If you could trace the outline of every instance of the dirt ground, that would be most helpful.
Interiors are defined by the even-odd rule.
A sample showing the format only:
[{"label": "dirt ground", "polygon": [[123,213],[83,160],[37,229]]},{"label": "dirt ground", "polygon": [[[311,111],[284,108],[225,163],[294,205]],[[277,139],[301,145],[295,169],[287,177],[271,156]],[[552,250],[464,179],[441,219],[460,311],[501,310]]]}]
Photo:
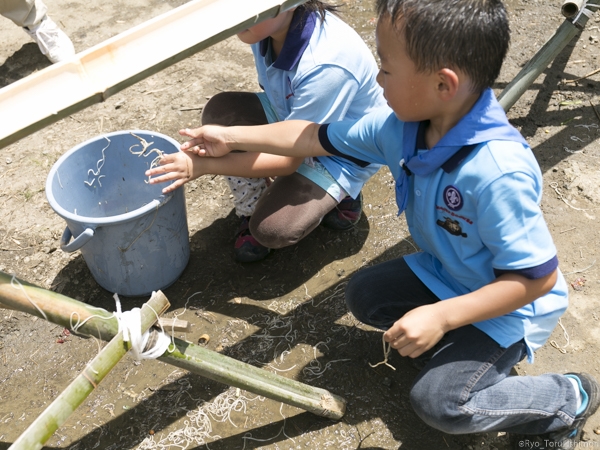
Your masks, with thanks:
[{"label": "dirt ground", "polygon": [[[381,332],[358,323],[345,309],[342,290],[351,276],[362,267],[416,251],[403,217],[397,218],[391,176],[383,169],[365,186],[364,216],[354,230],[341,233],[319,228],[297,246],[277,251],[260,263],[244,265],[233,262],[232,245],[237,222],[227,187],[219,177],[205,177],[185,185],[191,252],[190,261],[180,278],[164,291],[173,306],[166,315],[192,322],[192,332],[177,336],[197,344],[204,333],[211,337],[205,346],[280,375],[326,389],[347,399],[347,412],[342,421],[334,421],[196,376],[158,361],[135,362],[128,354],[43,448],[71,449],[358,449],[508,449],[510,437],[502,433],[461,436],[443,434],[425,426],[411,410],[407,392],[417,371],[396,353],[389,360],[398,370],[368,364],[382,361]],[[197,125],[202,105],[215,93],[231,90],[258,91],[250,50],[233,37],[144,80],[106,100],[62,120],[0,151],[0,271],[113,312],[113,295],[96,284],[80,252],[64,253],[57,247],[66,223],[48,205],[44,187],[49,170],[62,154],[83,141],[110,131],[144,129],[176,137],[178,128]],[[580,36],[570,43],[508,113],[510,120],[531,143],[545,178],[543,209],[558,248],[560,267],[572,287],[570,306],[547,345],[537,353],[535,364],[521,363],[515,370],[520,374],[539,374],[551,371],[586,371],[600,377],[600,279],[599,275],[600,213],[600,72],[574,83],[564,83],[597,70],[600,64],[600,13],[596,13]],[[98,341],[62,333],[63,328],[25,314],[0,308],[0,450],[7,449],[98,352]],[[70,35],[78,52],[136,25],[182,4],[183,0],[150,0],[93,2],[48,0],[50,14]],[[510,0],[507,4],[511,17],[512,46],[495,90],[498,94],[561,24],[560,1]],[[0,88],[49,65],[25,33],[0,18]],[[374,24],[371,0],[345,0],[343,17],[374,47]],[[596,414],[586,425],[586,448],[600,447],[600,414]],[[126,309],[141,305],[147,298],[122,299]]]}]

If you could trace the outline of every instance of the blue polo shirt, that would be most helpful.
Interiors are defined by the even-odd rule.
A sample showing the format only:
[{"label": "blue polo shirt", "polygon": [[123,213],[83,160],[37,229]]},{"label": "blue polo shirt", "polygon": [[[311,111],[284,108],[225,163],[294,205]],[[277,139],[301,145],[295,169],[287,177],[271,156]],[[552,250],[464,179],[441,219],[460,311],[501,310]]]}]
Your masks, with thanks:
[{"label": "blue polo shirt", "polygon": [[[347,24],[331,13],[326,13],[324,22],[316,12],[305,14],[301,5],[296,9],[282,50],[277,60],[273,61],[269,38],[251,46],[254,54],[259,83],[280,120],[300,119],[320,123],[336,122],[343,119],[355,120],[376,109],[386,105],[382,90],[376,80],[378,68],[372,53],[359,35]],[[357,197],[364,183],[381,167],[376,164],[359,166],[344,158],[334,156],[317,158],[351,197]]]},{"label": "blue polo shirt", "polygon": [[[388,165],[395,179],[400,180],[405,170],[402,166],[410,157],[418,157],[439,147],[454,148],[453,155],[438,168],[425,175],[412,174],[408,176],[408,196],[406,204],[406,217],[411,235],[422,251],[405,257],[406,262],[418,277],[442,300],[471,292],[488,284],[502,273],[513,272],[534,280],[553,272],[558,266],[556,249],[540,208],[542,193],[542,174],[531,150],[510,124],[490,88],[481,96],[470,112],[430,150],[426,149],[418,124],[401,122],[387,110],[377,111],[356,122],[343,122],[322,126],[319,134],[323,147],[332,154],[345,155],[359,164],[363,161]],[[473,324],[505,348],[524,338],[527,345],[529,360],[533,362],[533,352],[547,340],[567,306],[567,285],[560,272],[556,285],[548,294],[509,314]],[[404,140],[409,132],[413,136],[411,144]]]}]

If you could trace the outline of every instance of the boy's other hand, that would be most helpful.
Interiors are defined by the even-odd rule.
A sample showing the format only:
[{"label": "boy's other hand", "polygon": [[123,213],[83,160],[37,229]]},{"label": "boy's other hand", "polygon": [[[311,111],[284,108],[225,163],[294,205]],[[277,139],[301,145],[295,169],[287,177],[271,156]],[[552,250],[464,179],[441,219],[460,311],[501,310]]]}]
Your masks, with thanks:
[{"label": "boy's other hand", "polygon": [[227,146],[226,133],[227,127],[215,125],[207,125],[202,127],[194,129],[185,128],[179,131],[180,135],[189,137],[190,140],[182,144],[180,149],[184,151],[188,151],[200,156],[218,157],[226,155],[232,150]]},{"label": "boy's other hand", "polygon": [[161,191],[165,194],[174,191],[192,178],[193,172],[192,154],[182,151],[163,155],[159,162],[160,165],[146,171],[145,175],[150,177],[157,176],[149,180],[150,184],[160,183],[175,180],[174,182]]},{"label": "boy's other hand", "polygon": [[421,306],[410,311],[397,321],[384,334],[384,339],[403,356],[415,358],[431,348],[441,339],[447,330],[445,329],[446,323],[445,319],[439,315],[435,304]]}]

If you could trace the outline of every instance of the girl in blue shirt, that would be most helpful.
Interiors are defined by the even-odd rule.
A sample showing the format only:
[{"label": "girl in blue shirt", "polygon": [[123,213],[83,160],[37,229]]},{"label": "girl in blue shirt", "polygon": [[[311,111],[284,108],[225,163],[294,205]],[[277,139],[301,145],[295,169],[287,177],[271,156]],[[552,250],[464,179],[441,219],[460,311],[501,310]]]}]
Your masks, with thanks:
[{"label": "girl in blue shirt", "polygon": [[[299,7],[289,10],[238,33],[238,38],[252,47],[262,93],[224,92],[211,97],[202,114],[202,124],[235,125],[258,125],[294,119],[302,119],[320,123],[359,118],[385,104],[380,86],[376,83],[377,65],[371,52],[358,34],[335,14],[336,8],[323,2],[311,0]],[[298,158],[237,152],[224,159],[201,161],[191,153],[183,153],[165,156],[161,167],[150,173],[160,175],[151,182],[176,181],[166,188],[165,193],[203,174],[225,174],[233,195],[236,213],[241,220],[234,247],[236,260],[243,262],[258,261],[266,256],[272,248],[279,248],[297,243],[321,223],[335,229],[349,229],[359,220],[362,206],[360,191],[363,185],[381,166],[374,164],[359,166],[343,157]],[[268,177],[277,177],[270,187]],[[182,130],[181,134],[189,137],[189,130]]]}]

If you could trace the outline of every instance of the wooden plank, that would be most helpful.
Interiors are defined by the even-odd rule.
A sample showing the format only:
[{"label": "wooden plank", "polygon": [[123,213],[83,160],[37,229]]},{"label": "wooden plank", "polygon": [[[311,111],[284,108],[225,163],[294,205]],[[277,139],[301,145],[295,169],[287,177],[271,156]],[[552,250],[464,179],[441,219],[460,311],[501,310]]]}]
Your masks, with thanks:
[{"label": "wooden plank", "polygon": [[158,320],[158,324],[163,328],[165,332],[169,333],[178,332],[191,332],[191,324],[187,321],[174,318],[162,318],[162,317]]}]

